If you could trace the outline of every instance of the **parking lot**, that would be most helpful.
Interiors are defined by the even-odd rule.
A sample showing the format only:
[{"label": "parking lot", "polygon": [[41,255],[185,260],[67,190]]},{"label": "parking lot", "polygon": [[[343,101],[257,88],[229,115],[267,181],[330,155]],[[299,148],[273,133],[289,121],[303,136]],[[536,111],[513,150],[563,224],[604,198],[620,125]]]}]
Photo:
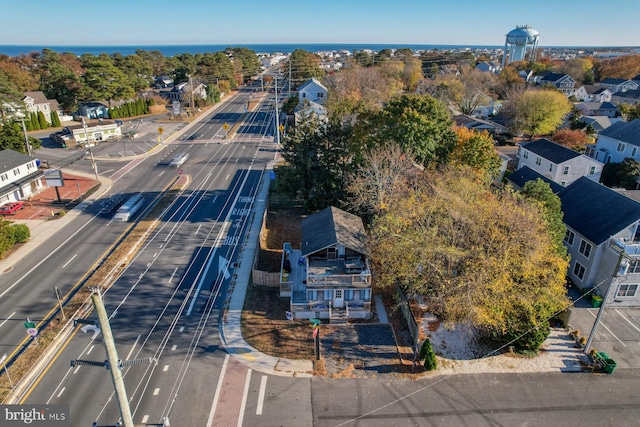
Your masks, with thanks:
[{"label": "parking lot", "polygon": [[[635,368],[640,368],[640,308],[614,307],[607,307],[601,317],[601,321],[596,330],[591,346],[599,351],[605,351],[617,364],[616,369]],[[572,330],[578,329],[582,336],[588,337],[593,327],[599,308],[571,308],[572,313],[569,323]]]}]

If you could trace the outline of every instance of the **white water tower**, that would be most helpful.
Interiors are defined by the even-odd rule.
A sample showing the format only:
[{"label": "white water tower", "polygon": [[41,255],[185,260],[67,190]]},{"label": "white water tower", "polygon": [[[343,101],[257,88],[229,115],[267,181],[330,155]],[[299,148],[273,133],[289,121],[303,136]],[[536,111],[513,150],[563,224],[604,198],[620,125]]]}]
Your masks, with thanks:
[{"label": "white water tower", "polygon": [[[519,26],[509,32],[506,36],[502,63],[502,67],[515,61],[525,60],[525,57],[528,49],[530,51],[529,56],[531,61],[535,61],[536,51],[538,47],[539,33],[534,29],[527,25]],[[508,63],[506,61],[508,55]]]}]

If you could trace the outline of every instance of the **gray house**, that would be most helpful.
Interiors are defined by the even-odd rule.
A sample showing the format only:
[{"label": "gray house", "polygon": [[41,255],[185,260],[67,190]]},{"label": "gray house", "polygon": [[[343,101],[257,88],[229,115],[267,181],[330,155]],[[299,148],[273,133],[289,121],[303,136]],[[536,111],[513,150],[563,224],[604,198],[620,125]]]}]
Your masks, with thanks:
[{"label": "gray house", "polygon": [[[587,178],[581,178],[559,193],[564,214],[564,222],[567,228],[564,241],[571,258],[568,276],[576,286],[582,289],[595,288],[594,293],[604,297],[609,286],[614,286],[608,305],[629,306],[640,306],[640,296],[637,291],[640,284],[640,203]],[[626,255],[621,257],[621,251]]]},{"label": "gray house", "polygon": [[302,249],[294,249],[289,242],[284,244],[281,269],[280,296],[290,296],[290,310],[294,319],[329,319],[333,323],[341,323],[353,318],[369,318],[371,314],[371,275],[367,253],[364,225],[359,217],[335,207],[329,207],[302,220]]}]

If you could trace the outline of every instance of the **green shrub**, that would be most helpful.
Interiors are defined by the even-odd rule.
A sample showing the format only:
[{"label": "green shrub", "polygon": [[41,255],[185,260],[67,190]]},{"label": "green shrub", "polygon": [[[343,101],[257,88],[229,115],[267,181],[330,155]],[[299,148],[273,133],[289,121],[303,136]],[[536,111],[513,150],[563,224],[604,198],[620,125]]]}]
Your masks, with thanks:
[{"label": "green shrub", "polygon": [[30,231],[27,225],[21,224],[11,224],[11,229],[15,243],[23,243],[27,241],[30,237]]},{"label": "green shrub", "polygon": [[425,370],[430,371],[437,369],[437,362],[436,357],[429,339],[426,339],[422,345],[420,351],[420,358],[425,359],[424,366]]}]

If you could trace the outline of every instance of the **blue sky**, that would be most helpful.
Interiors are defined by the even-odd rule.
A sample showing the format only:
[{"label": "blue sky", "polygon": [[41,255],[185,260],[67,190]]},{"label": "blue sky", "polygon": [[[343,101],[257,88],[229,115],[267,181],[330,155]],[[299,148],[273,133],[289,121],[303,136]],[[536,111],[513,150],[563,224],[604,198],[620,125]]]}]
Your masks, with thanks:
[{"label": "blue sky", "polygon": [[640,46],[640,2],[636,0],[398,0],[327,0],[321,1],[297,0],[263,1],[251,0],[235,1],[195,0],[177,1],[155,0],[130,0],[37,2],[33,0],[25,4],[11,0],[0,0],[0,44],[51,45],[245,44],[268,43],[345,43],[503,45],[505,34],[517,25],[529,24],[540,33],[540,46]]}]

